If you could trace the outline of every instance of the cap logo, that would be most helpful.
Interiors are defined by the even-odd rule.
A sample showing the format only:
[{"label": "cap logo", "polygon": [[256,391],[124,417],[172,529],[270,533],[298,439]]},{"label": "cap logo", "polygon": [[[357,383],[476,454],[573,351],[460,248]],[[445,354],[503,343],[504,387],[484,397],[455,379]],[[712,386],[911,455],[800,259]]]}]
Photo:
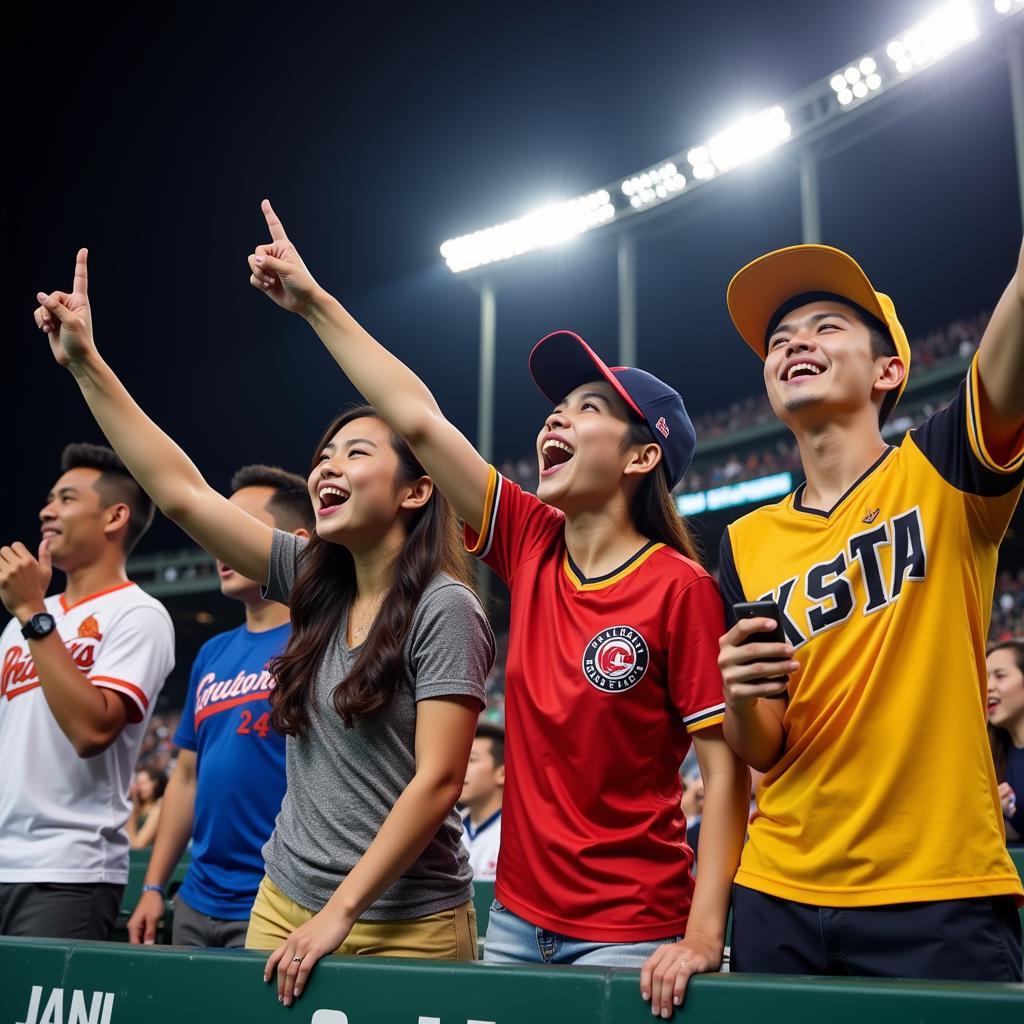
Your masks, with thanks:
[{"label": "cap logo", "polygon": [[668,438],[670,434],[670,429],[664,417],[660,417],[655,425],[657,430],[666,438]]}]

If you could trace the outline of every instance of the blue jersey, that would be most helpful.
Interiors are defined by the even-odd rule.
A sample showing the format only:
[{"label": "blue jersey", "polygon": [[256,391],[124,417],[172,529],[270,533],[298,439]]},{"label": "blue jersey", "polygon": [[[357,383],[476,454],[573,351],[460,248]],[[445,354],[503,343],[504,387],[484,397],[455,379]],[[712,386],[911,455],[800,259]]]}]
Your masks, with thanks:
[{"label": "blue jersey", "polygon": [[246,920],[265,869],[261,849],[271,835],[286,788],[285,739],[270,727],[270,697],[274,682],[267,668],[270,659],[284,651],[291,629],[288,623],[268,631],[253,634],[244,626],[211,638],[200,650],[193,665],[184,713],[173,742],[197,753],[197,778],[191,864],[179,893],[186,903],[204,915],[227,920]]}]

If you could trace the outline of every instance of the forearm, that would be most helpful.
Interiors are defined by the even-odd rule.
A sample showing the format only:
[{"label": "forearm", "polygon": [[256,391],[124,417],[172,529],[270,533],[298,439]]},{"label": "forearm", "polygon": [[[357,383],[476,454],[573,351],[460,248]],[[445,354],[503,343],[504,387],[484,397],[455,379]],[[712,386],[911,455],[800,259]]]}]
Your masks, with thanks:
[{"label": "forearm", "polygon": [[375,340],[344,308],[337,300],[321,289],[315,295],[306,313],[306,319],[350,381],[391,427],[413,446],[429,420],[443,417],[431,392],[415,373]]},{"label": "forearm", "polygon": [[741,708],[727,705],[723,729],[725,738],[730,747],[745,763],[762,772],[773,766],[783,752],[785,735],[781,721],[765,704],[764,699],[758,699],[750,706]]},{"label": "forearm", "polygon": [[181,448],[150,419],[134,400],[111,369],[99,355],[95,354],[83,362],[72,366],[71,370],[97,423],[132,475],[160,508],[172,519],[177,519],[188,505],[190,496],[208,486],[196,467]]},{"label": "forearm", "polygon": [[120,709],[110,707],[111,702],[122,700],[116,693],[92,685],[74,663],[59,635],[55,632],[42,639],[31,641],[29,646],[44,696],[57,723],[81,757],[95,756],[108,746],[112,738],[109,734],[111,719]]},{"label": "forearm", "polygon": [[750,778],[747,769],[737,758],[730,767],[719,769],[705,779],[705,797],[698,848],[699,869],[686,931],[688,938],[698,935],[710,942],[723,945],[734,877],[738,866],[746,833],[749,807]]},{"label": "forearm", "polygon": [[195,783],[181,780],[176,774],[171,777],[164,795],[157,832],[144,883],[164,887],[179,861],[191,837],[194,820],[195,796]]},{"label": "forearm", "polygon": [[991,405],[991,411],[1003,422],[996,425],[1007,431],[1024,419],[1024,248],[1022,248],[1017,270],[998,301],[981,342],[978,358],[978,365],[984,394]]},{"label": "forearm", "polygon": [[354,921],[416,861],[453,807],[461,790],[461,782],[448,779],[427,779],[417,774],[409,784],[394,805],[373,841],[329,902],[326,908]]}]

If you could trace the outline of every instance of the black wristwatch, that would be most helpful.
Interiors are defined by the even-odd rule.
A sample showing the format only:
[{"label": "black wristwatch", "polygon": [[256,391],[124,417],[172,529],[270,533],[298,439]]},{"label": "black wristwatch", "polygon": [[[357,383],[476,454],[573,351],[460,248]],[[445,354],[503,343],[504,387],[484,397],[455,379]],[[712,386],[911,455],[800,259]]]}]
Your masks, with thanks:
[{"label": "black wristwatch", "polygon": [[56,629],[56,618],[47,612],[42,612],[33,615],[22,628],[21,632],[23,637],[28,640],[45,638]]}]

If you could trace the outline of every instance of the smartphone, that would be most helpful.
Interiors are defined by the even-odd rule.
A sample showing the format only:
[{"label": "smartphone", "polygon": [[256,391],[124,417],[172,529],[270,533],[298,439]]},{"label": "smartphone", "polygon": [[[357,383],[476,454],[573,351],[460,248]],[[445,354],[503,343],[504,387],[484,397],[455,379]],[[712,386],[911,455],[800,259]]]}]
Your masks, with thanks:
[{"label": "smartphone", "polygon": [[[777,604],[772,600],[761,600],[752,602],[741,602],[733,605],[733,612],[737,620],[745,619],[768,618],[773,619],[776,624],[774,630],[750,634],[743,644],[758,643],[779,643],[783,644],[787,642],[781,622],[781,618]],[[765,677],[764,682],[788,682],[788,676]],[[779,661],[787,661],[790,659],[782,658]]]}]

